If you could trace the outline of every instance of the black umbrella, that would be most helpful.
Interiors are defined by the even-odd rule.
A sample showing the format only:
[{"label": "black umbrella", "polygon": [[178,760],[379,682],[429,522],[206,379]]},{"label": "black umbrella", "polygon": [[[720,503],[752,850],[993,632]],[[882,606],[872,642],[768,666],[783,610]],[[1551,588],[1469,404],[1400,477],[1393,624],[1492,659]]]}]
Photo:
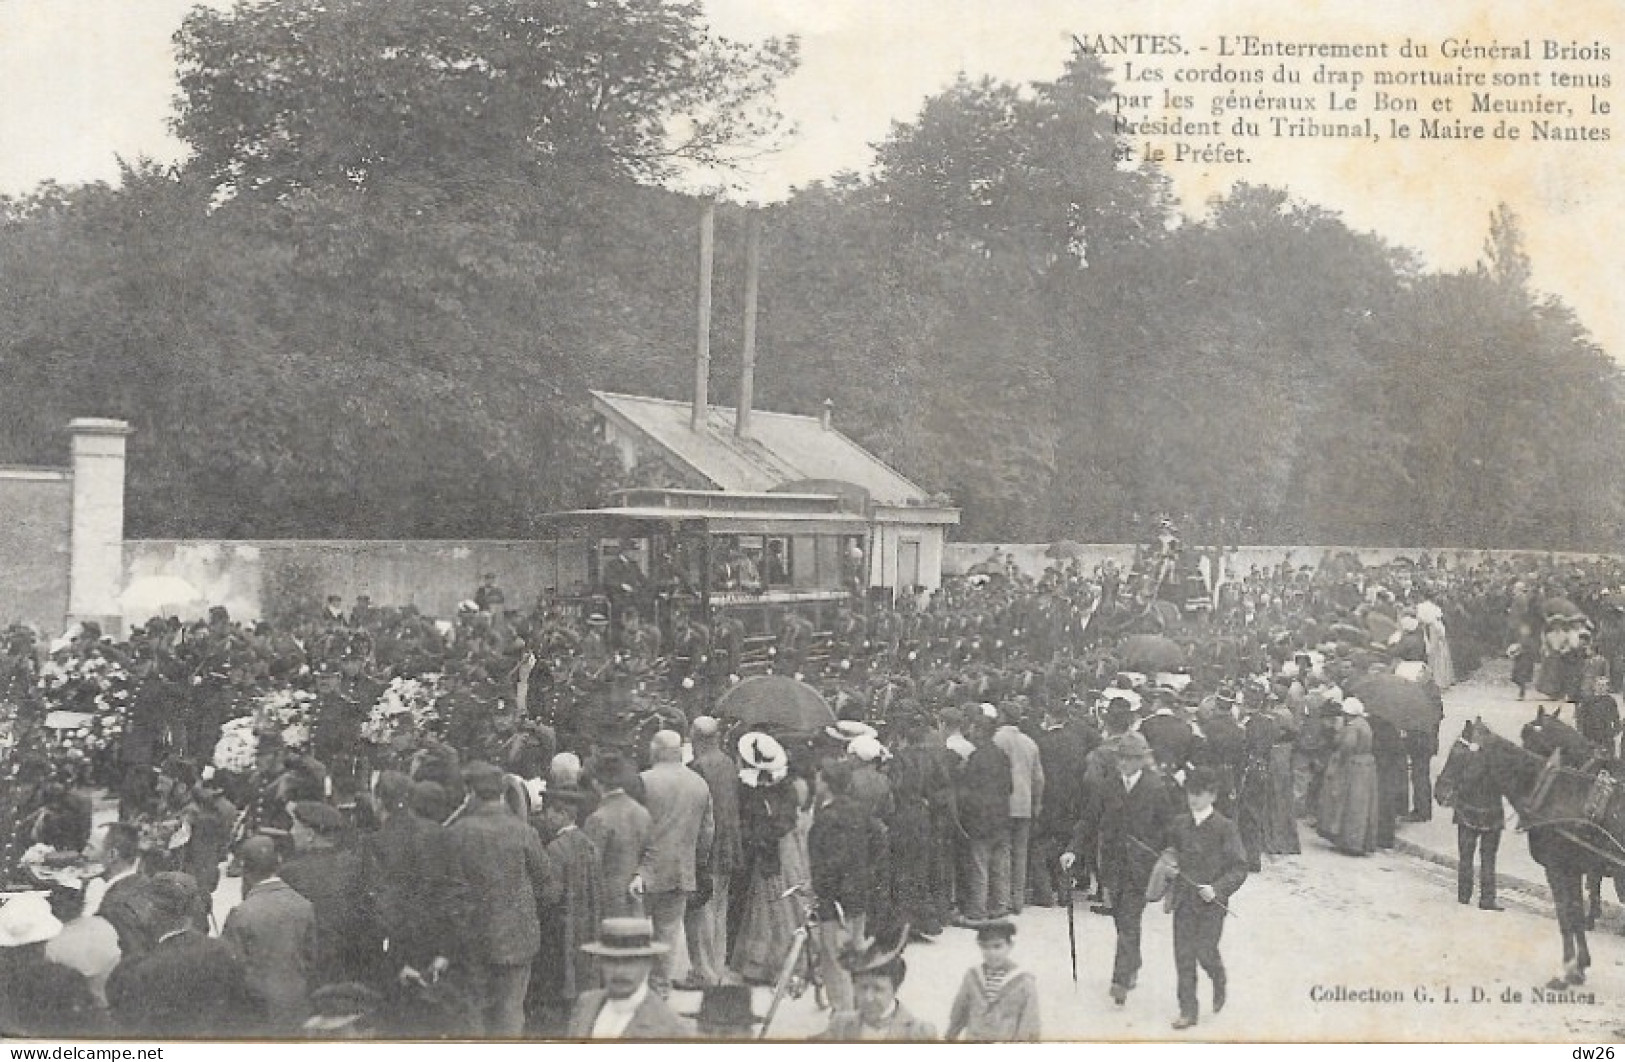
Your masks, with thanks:
[{"label": "black umbrella", "polygon": [[1165,671],[1183,666],[1186,661],[1185,651],[1171,639],[1158,635],[1138,635],[1126,639],[1118,655],[1125,666],[1132,670]]},{"label": "black umbrella", "polygon": [[1436,726],[1442,721],[1444,710],[1441,690],[1433,680],[1413,681],[1392,674],[1374,674],[1357,679],[1347,691],[1361,701],[1371,713],[1386,718],[1401,730],[1423,730]]},{"label": "black umbrella", "polygon": [[836,722],[836,717],[828,704],[815,688],[791,677],[782,675],[762,675],[745,679],[724,693],[717,701],[715,712],[720,717],[731,718],[753,727],[770,727],[781,732],[803,734],[812,733]]}]

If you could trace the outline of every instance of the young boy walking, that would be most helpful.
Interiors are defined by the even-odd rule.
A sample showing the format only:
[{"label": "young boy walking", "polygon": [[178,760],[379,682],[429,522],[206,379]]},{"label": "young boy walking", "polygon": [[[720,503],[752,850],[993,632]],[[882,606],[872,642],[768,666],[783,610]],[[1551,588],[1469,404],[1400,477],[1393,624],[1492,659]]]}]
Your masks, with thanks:
[{"label": "young boy walking", "polygon": [[1177,874],[1172,883],[1173,934],[1180,1015],[1171,1025],[1180,1031],[1198,1024],[1197,966],[1206,971],[1212,984],[1214,1014],[1225,1006],[1227,982],[1219,947],[1228,901],[1248,876],[1248,859],[1236,825],[1213,808],[1219,786],[1217,775],[1209,768],[1195,768],[1186,781],[1186,801],[1190,813],[1175,824],[1172,854],[1177,861]]}]

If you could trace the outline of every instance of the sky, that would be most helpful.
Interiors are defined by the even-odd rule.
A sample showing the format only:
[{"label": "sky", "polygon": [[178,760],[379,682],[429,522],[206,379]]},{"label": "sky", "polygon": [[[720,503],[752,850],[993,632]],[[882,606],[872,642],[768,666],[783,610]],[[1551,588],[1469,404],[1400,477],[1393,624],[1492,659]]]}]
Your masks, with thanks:
[{"label": "sky", "polygon": [[[1292,39],[1459,38],[1486,42],[1544,38],[1609,45],[1613,60],[1596,68],[1612,75],[1612,99],[1625,108],[1625,4],[1615,0],[1564,0],[1560,30],[1540,6],[1517,0],[1318,0],[1250,0],[883,0],[706,0],[705,8],[718,33],[742,39],[794,33],[801,38],[802,67],[781,87],[778,102],[797,130],[784,149],[743,173],[741,198],[769,201],[842,170],[863,170],[894,121],[908,121],[960,72],[1023,83],[1057,77],[1070,53],[1073,35],[1176,32],[1193,40],[1251,33]],[[1335,141],[1255,142],[1256,161],[1247,167],[1187,165],[1171,169],[1175,192],[1192,215],[1238,179],[1286,187],[1299,197],[1342,214],[1351,226],[1417,251],[1430,269],[1470,268],[1481,256],[1491,210],[1507,201],[1523,221],[1535,286],[1568,302],[1610,355],[1625,360],[1625,325],[1614,305],[1625,288],[1625,262],[1614,235],[1625,208],[1625,125],[1606,145],[1454,144],[1351,146]],[[194,0],[0,0],[0,193],[18,193],[48,178],[65,184],[116,179],[118,157],[180,158],[184,148],[165,129],[176,87],[171,37]]]}]

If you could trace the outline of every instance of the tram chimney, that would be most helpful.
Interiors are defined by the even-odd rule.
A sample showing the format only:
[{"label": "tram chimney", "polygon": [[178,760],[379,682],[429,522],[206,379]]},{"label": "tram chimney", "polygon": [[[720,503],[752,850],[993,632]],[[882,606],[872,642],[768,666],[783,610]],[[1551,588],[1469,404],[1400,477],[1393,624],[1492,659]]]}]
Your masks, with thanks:
[{"label": "tram chimney", "polygon": [[756,210],[750,210],[747,217],[745,298],[742,366],[738,404],[735,421],[735,435],[742,438],[749,436],[753,401],[760,254],[760,218]]},{"label": "tram chimney", "polygon": [[695,367],[695,381],[691,419],[691,429],[698,432],[704,428],[708,414],[708,380],[710,360],[710,348],[715,201],[708,196],[703,202],[700,224],[700,262],[697,351]]}]

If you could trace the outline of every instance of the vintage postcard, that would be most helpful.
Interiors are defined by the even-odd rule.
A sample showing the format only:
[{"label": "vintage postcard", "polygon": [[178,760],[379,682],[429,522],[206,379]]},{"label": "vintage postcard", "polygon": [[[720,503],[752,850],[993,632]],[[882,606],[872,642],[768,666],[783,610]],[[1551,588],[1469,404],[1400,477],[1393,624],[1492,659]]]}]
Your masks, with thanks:
[{"label": "vintage postcard", "polygon": [[511,0],[4,0],[0,5],[0,404],[0,651],[0,1037],[36,1040],[693,1039],[1612,1044],[1625,1030],[1625,797],[1617,791],[1625,653],[1625,320],[1621,319],[1625,4],[995,0]]}]

